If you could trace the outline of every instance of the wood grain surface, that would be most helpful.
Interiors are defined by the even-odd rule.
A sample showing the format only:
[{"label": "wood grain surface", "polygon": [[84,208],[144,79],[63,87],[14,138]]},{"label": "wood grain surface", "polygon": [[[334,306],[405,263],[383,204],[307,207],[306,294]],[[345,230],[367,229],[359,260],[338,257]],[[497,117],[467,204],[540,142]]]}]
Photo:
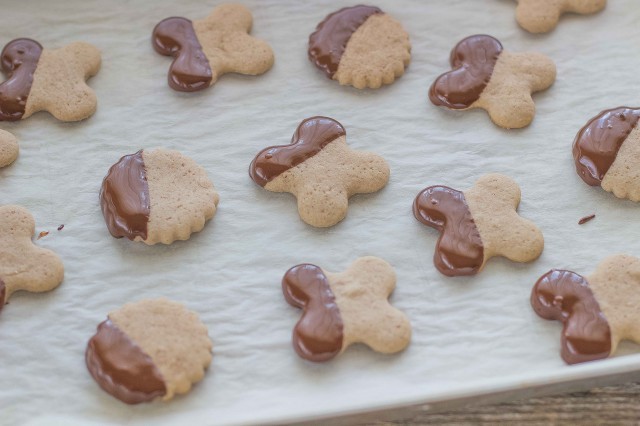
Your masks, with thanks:
[{"label": "wood grain surface", "polygon": [[432,414],[417,410],[413,416],[407,412],[403,420],[369,422],[365,423],[380,426],[457,425],[559,425],[563,426],[586,425],[640,425],[640,382],[618,386],[612,386],[597,388],[589,391],[562,395],[543,397],[485,406],[470,406],[459,410]]}]

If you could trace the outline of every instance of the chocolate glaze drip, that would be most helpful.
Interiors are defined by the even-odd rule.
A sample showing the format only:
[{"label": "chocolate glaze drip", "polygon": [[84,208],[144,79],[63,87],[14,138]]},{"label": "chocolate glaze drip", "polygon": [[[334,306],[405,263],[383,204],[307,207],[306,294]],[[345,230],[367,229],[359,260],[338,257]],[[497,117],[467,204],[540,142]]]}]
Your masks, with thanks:
[{"label": "chocolate glaze drip", "polygon": [[305,119],[296,130],[289,145],[274,146],[268,147],[259,152],[250,165],[249,172],[251,178],[259,185],[264,187],[269,182],[281,174],[320,152],[326,145],[340,137],[346,135],[346,131],[340,123],[330,118],[317,116]]},{"label": "chocolate glaze drip", "polygon": [[127,237],[132,240],[139,236],[144,240],[147,238],[147,228],[150,211],[149,191],[143,157],[143,149],[134,154],[124,156],[115,164],[109,170],[103,181],[100,193],[100,198],[103,215],[111,235],[117,238]]},{"label": "chocolate glaze drip", "polygon": [[379,8],[369,6],[360,5],[352,7],[347,7],[339,10],[327,16],[317,27],[314,33],[310,34],[308,50],[309,59],[330,78],[337,72],[340,61],[348,42],[352,35],[371,15],[384,13]]},{"label": "chocolate glaze drip", "polygon": [[24,115],[27,101],[32,86],[34,74],[43,49],[39,43],[31,39],[21,38],[12,41],[5,46],[0,56],[2,70],[8,76],[7,80],[0,84],[0,121],[16,121],[21,119]]},{"label": "chocolate glaze drip", "polygon": [[604,111],[589,121],[577,134],[573,147],[573,152],[577,173],[586,183],[592,186],[598,186],[613,163],[621,146],[637,124],[640,117],[640,109],[621,107]]},{"label": "chocolate glaze drip", "polygon": [[292,306],[304,309],[304,313],[294,328],[293,337],[293,347],[302,358],[316,362],[326,361],[336,356],[342,350],[343,338],[343,324],[339,309],[327,278],[319,267],[309,264],[301,264],[289,269],[283,278],[282,285],[285,298]]},{"label": "chocolate glaze drip", "polygon": [[209,61],[204,52],[195,32],[192,22],[186,18],[172,17],[164,20],[157,24],[152,33],[152,43],[155,50],[162,55],[175,57],[169,69],[168,80],[169,86],[177,91],[192,92],[204,89],[210,86],[212,79],[212,71]]},{"label": "chocolate glaze drip", "polygon": [[561,355],[564,361],[571,364],[606,358],[610,355],[611,347],[611,333],[609,325],[585,278],[578,274],[567,270],[551,270],[540,278],[534,286],[531,296],[531,303],[534,310],[542,318],[561,321],[564,325],[561,337]]},{"label": "chocolate glaze drip", "polygon": [[432,85],[429,92],[430,99],[433,104],[453,109],[463,109],[468,108],[477,101],[488,84],[499,56],[504,48],[497,39],[487,35],[474,35],[464,39],[457,44],[451,52],[450,61],[453,70],[439,76]]},{"label": "chocolate glaze drip", "polygon": [[85,356],[86,364],[90,373],[100,386],[108,393],[128,404],[135,404],[150,401],[155,398],[166,394],[166,386],[160,372],[148,355],[114,324],[109,319],[99,325],[96,333],[91,339],[88,344]]},{"label": "chocolate glaze drip", "polygon": [[6,286],[3,280],[0,277],[0,310],[1,312],[6,302]]},{"label": "chocolate glaze drip", "polygon": [[443,186],[431,186],[420,192],[416,198],[413,205],[414,216],[421,222],[441,232],[434,254],[434,262],[437,269],[445,275],[451,276],[475,275],[482,266],[484,261],[484,248],[480,235],[466,201],[463,193],[454,189]]}]

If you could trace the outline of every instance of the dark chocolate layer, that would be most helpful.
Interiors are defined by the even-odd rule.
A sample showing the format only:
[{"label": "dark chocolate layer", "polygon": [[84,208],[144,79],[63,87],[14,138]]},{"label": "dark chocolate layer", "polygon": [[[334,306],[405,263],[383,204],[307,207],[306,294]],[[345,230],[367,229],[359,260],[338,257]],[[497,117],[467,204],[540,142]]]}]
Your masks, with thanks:
[{"label": "dark chocolate layer", "polygon": [[147,232],[150,210],[149,190],[143,158],[143,149],[134,154],[124,156],[115,164],[109,170],[103,181],[100,193],[100,198],[103,215],[111,235],[117,238],[127,237],[132,240],[140,236],[144,241],[147,237]]},{"label": "dark chocolate layer", "polygon": [[571,271],[563,270],[551,270],[540,278],[534,286],[531,296],[531,303],[534,310],[542,318],[561,321],[564,325],[561,337],[561,355],[564,361],[571,364],[606,358],[611,354],[611,331],[607,320],[601,310],[599,304],[584,277]]},{"label": "dark chocolate layer", "polygon": [[0,277],[0,312],[1,312],[6,302],[6,286],[3,280]]},{"label": "dark chocolate layer", "polygon": [[16,121],[21,119],[24,115],[27,101],[33,82],[34,75],[43,49],[39,43],[31,39],[21,38],[12,41],[5,46],[0,56],[2,69],[8,78],[0,86],[0,121]]},{"label": "dark chocolate layer", "polygon": [[640,117],[640,109],[621,107],[604,111],[589,121],[577,134],[573,147],[573,154],[578,175],[588,184],[592,186],[598,186],[613,163],[621,146],[637,124]]},{"label": "dark chocolate layer", "polygon": [[339,309],[327,278],[319,267],[309,264],[300,264],[288,270],[283,278],[282,285],[285,298],[292,306],[304,309],[303,315],[294,328],[293,337],[293,347],[302,358],[316,362],[326,361],[336,356],[342,350],[343,340],[343,324]]},{"label": "dark chocolate layer", "polygon": [[249,172],[251,178],[259,185],[264,187],[269,182],[281,174],[320,152],[326,145],[340,137],[346,135],[346,131],[340,123],[328,117],[311,117],[303,121],[296,130],[289,145],[273,146],[266,148],[259,152],[250,165]]},{"label": "dark chocolate layer", "polygon": [[466,38],[459,42],[451,52],[450,60],[453,70],[439,76],[432,85],[429,92],[430,99],[433,104],[453,109],[464,109],[469,107],[478,100],[489,82],[498,59],[503,50],[501,43],[496,39],[487,35],[475,35]]},{"label": "dark chocolate layer", "polygon": [[155,50],[162,55],[175,57],[168,72],[168,82],[170,87],[177,91],[192,92],[204,89],[210,86],[212,79],[212,71],[209,61],[204,52],[195,32],[192,22],[186,18],[172,17],[164,20],[157,24],[152,33],[152,43]]},{"label": "dark chocolate layer", "polygon": [[416,198],[413,205],[414,216],[421,222],[441,232],[441,234],[436,244],[434,259],[435,266],[443,274],[449,276],[475,275],[482,266],[484,261],[484,248],[480,235],[466,201],[463,193],[454,189],[443,186],[431,186],[420,192]]},{"label": "dark chocolate layer", "polygon": [[166,395],[166,385],[159,370],[150,357],[125,334],[108,319],[99,325],[96,333],[91,339],[88,344],[85,356],[87,366],[90,373],[101,387],[107,392],[127,404],[135,404],[150,401],[157,397]]},{"label": "dark chocolate layer", "polygon": [[352,7],[346,7],[328,15],[317,27],[314,33],[310,35],[309,40],[308,53],[310,60],[330,78],[337,72],[340,61],[348,42],[352,35],[371,15],[383,13],[379,8],[369,6],[360,5]]}]

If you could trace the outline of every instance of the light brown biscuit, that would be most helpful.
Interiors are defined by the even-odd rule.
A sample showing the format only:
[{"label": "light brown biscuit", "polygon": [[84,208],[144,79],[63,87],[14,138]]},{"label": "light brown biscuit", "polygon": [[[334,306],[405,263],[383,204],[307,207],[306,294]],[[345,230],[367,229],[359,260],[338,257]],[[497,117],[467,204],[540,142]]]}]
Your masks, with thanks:
[{"label": "light brown biscuit", "polygon": [[219,200],[219,196],[205,170],[193,160],[176,151],[158,148],[154,150],[142,150],[137,153],[122,157],[119,162],[112,166],[104,179],[100,194],[102,210],[110,232],[115,238],[125,237],[151,245],[158,243],[169,244],[177,240],[187,240],[192,233],[201,231],[207,221],[215,215]]},{"label": "light brown biscuit", "polygon": [[504,128],[524,128],[532,122],[535,114],[535,104],[532,98],[532,93],[548,89],[556,79],[556,67],[552,60],[546,56],[538,53],[512,53],[504,50],[501,43],[496,39],[487,35],[475,35],[466,38],[456,45],[451,54],[451,65],[453,70],[440,75],[431,86],[429,96],[433,104],[451,109],[464,110],[475,108],[482,108],[486,110],[495,124]]},{"label": "light brown biscuit", "polygon": [[35,222],[33,217],[24,207],[13,205],[0,206],[0,311],[14,291],[24,290],[30,292],[45,292],[54,289],[62,282],[64,275],[64,267],[59,257],[52,251],[35,246],[32,241],[35,231]]},{"label": "light brown biscuit", "polygon": [[390,84],[397,78],[403,75],[405,68],[409,65],[411,56],[411,47],[408,34],[399,22],[376,7],[360,5],[341,9],[329,15],[317,26],[316,30],[309,38],[309,59],[330,78],[337,81],[342,85],[350,85],[360,89],[369,88],[376,89],[385,84]]},{"label": "light brown biscuit", "polygon": [[411,325],[406,315],[388,303],[388,299],[396,284],[396,276],[392,267],[384,260],[376,257],[368,256],[357,259],[346,271],[339,273],[327,272],[314,265],[306,264],[297,265],[286,272],[282,282],[285,298],[291,305],[304,309],[304,314],[294,329],[293,338],[294,349],[301,357],[315,362],[326,361],[343,352],[350,344],[363,343],[378,352],[389,354],[401,351],[407,347],[411,338]]},{"label": "light brown biscuit", "polygon": [[605,358],[614,354],[620,342],[624,340],[630,340],[640,344],[640,319],[638,315],[640,307],[640,259],[627,255],[614,255],[603,260],[591,275],[584,277],[574,272],[565,270],[551,270],[540,278],[534,286],[531,297],[532,308],[543,318],[562,321],[564,326],[561,338],[561,355],[567,363],[572,364]]},{"label": "light brown biscuit", "polygon": [[19,152],[19,146],[17,140],[14,135],[6,131],[0,129],[0,168],[7,166],[11,164],[17,159]]},{"label": "light brown biscuit", "polygon": [[346,132],[342,125],[333,119],[325,117],[313,117],[303,121],[297,128],[290,145],[274,146],[263,149],[251,163],[249,173],[254,182],[270,191],[291,193],[297,197],[299,214],[303,221],[315,227],[327,227],[335,225],[347,216],[348,200],[353,194],[376,192],[385,186],[389,178],[389,167],[383,158],[373,153],[355,151],[349,148],[346,142]]},{"label": "light brown biscuit", "polygon": [[214,84],[222,74],[231,72],[252,75],[263,74],[271,68],[274,62],[274,56],[271,48],[266,42],[250,36],[253,20],[251,13],[246,7],[240,4],[221,4],[215,8],[207,18],[191,21],[185,18],[168,18],[160,22],[154,29],[152,39],[154,47],[158,53],[175,58],[169,72],[169,86],[176,90],[189,92],[201,90]]},{"label": "light brown biscuit", "polygon": [[519,216],[516,211],[521,199],[520,189],[516,182],[502,174],[489,174],[480,178],[470,190],[460,191],[444,186],[429,186],[419,193],[414,202],[413,211],[417,220],[441,232],[434,255],[434,264],[441,273],[448,276],[476,275],[491,257],[502,256],[517,262],[529,262],[538,258],[544,247],[543,233],[531,222]]},{"label": "light brown biscuit", "polygon": [[203,379],[206,369],[212,361],[212,343],[206,327],[194,312],[187,310],[183,305],[164,298],[129,303],[109,314],[107,320],[99,325],[97,334],[89,341],[86,353],[87,367],[94,378],[103,389],[124,402],[131,404],[149,401],[160,396],[166,401],[172,398],[176,394],[188,393],[194,383]]},{"label": "light brown biscuit", "polygon": [[516,19],[520,26],[531,33],[542,33],[552,31],[557,25],[561,15],[568,12],[582,14],[590,14],[598,12],[605,8],[607,0],[518,0],[518,5],[516,11]]}]

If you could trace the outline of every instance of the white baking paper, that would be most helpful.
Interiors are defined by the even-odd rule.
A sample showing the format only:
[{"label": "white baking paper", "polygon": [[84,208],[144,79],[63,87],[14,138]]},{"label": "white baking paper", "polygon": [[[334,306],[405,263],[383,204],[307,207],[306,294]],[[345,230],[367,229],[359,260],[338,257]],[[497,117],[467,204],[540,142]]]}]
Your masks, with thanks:
[{"label": "white baking paper", "polygon": [[[328,13],[353,3],[342,1],[244,1],[254,14],[254,36],[267,40],[275,50],[275,66],[262,77],[224,75],[213,88],[188,95],[170,90],[165,80],[170,60],[154,52],[149,39],[154,25],[168,16],[205,17],[217,3],[199,0],[109,1],[66,0],[62,1],[3,1],[0,10],[0,43],[28,36],[53,49],[74,41],[88,41],[102,50],[103,68],[90,82],[100,99],[97,114],[82,123],[60,123],[44,112],[19,123],[0,123],[20,139],[21,153],[15,164],[0,171],[0,204],[21,204],[35,215],[38,232],[50,232],[36,244],[56,251],[65,263],[65,280],[58,289],[43,295],[16,293],[0,315],[0,423],[76,424],[222,424],[296,420],[490,392],[500,385],[503,389],[635,369],[640,363],[638,353],[578,367],[566,367],[559,356],[559,324],[538,319],[529,306],[530,289],[538,277],[554,266],[589,274],[606,255],[622,252],[640,256],[640,206],[584,184],[574,172],[571,147],[576,132],[601,109],[640,105],[639,5],[637,0],[612,0],[605,11],[593,16],[566,16],[556,30],[546,35],[530,35],[516,25],[514,0],[378,0],[376,4],[402,22],[412,38],[412,61],[405,75],[390,86],[374,91],[342,87],[327,78],[307,60],[307,37]],[[171,401],[128,406],[102,391],[88,373],[84,363],[85,345],[107,313],[128,302],[162,295],[183,302],[205,321],[214,343],[214,358],[206,377],[188,395]],[[287,268],[306,261],[338,272],[364,254],[382,257],[394,266],[399,281],[391,302],[408,314],[413,326],[412,344],[401,355],[385,356],[356,345],[331,362],[316,365],[302,360],[293,352],[289,336],[301,312],[285,303],[279,282]],[[486,172],[506,173],[522,186],[521,214],[539,225],[545,236],[545,251],[539,260],[525,265],[494,258],[477,277],[452,279],[438,273],[431,262],[438,233],[414,220],[410,207],[416,194],[427,185],[442,184],[465,190]],[[185,242],[150,247],[110,237],[100,211],[98,193],[104,173],[123,155],[158,146],[176,149],[200,162],[222,195],[218,213],[205,229]],[[345,126],[350,147],[380,153],[391,164],[391,181],[380,193],[352,197],[347,219],[331,229],[313,229],[298,218],[294,196],[267,192],[251,181],[246,170],[255,154],[267,145],[288,143],[299,121],[314,115],[332,116]],[[559,75],[553,88],[536,95],[537,115],[530,128],[507,131],[493,125],[484,111],[452,112],[432,106],[426,96],[434,77],[448,69],[449,50],[463,37],[478,33],[492,33],[511,51],[537,50],[555,59]],[[598,217],[581,227],[577,220],[594,212]],[[637,349],[627,344],[621,354]]]}]

